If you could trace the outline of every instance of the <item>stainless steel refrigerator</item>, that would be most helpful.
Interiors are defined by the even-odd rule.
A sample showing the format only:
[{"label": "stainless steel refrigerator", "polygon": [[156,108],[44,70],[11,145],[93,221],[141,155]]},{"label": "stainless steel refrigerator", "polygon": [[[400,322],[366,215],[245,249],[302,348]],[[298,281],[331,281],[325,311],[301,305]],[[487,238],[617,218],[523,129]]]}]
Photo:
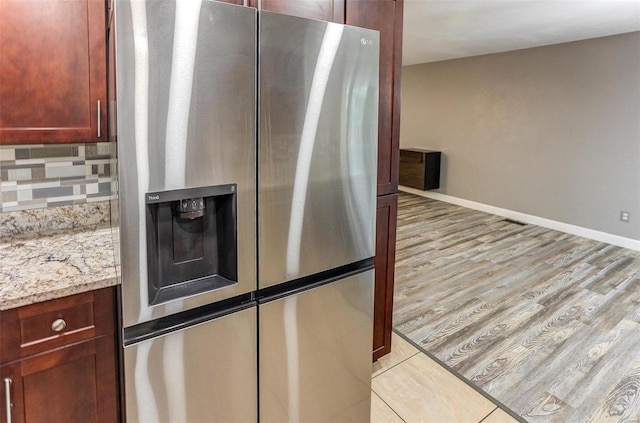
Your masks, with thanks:
[{"label": "stainless steel refrigerator", "polygon": [[369,421],[371,361],[378,79],[378,33],[370,30],[288,16],[208,0],[117,0],[115,8],[117,100],[124,379],[127,421],[179,422],[230,421]]}]

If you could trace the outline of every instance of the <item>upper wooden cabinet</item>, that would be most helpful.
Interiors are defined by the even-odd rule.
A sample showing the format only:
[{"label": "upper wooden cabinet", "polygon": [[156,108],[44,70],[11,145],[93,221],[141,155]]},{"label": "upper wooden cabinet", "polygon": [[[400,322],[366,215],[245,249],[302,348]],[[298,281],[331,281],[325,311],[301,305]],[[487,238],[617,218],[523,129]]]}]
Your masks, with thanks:
[{"label": "upper wooden cabinet", "polygon": [[106,67],[106,0],[0,0],[0,144],[95,142],[107,140]]},{"label": "upper wooden cabinet", "polygon": [[[294,16],[335,22],[340,23],[345,23],[345,0],[261,0],[261,9]],[[258,5],[258,0],[250,0],[249,5],[255,7]]]},{"label": "upper wooden cabinet", "polygon": [[380,32],[380,69],[378,153],[378,195],[397,193],[398,183],[400,111],[400,89],[402,41],[403,5],[402,0],[346,0],[346,24],[377,30]]}]

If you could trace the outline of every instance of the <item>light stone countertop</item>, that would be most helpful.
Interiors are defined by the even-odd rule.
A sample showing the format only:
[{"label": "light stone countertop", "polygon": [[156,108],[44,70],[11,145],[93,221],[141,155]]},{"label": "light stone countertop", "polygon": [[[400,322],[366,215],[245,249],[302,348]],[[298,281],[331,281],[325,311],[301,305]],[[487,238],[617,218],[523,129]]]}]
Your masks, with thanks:
[{"label": "light stone countertop", "polygon": [[0,311],[115,285],[119,283],[116,273],[111,227],[103,221],[91,226],[22,233],[0,236]]}]

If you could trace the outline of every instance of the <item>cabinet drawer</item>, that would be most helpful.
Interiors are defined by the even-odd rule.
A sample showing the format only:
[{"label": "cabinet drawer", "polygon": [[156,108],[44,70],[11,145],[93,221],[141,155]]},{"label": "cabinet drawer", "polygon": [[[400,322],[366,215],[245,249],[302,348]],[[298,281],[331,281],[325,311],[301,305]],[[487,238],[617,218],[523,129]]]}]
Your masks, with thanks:
[{"label": "cabinet drawer", "polygon": [[113,331],[113,291],[110,288],[88,292],[26,306],[1,312],[0,323],[3,341],[0,347],[0,362],[6,362],[108,333]]},{"label": "cabinet drawer", "polygon": [[20,341],[22,349],[43,342],[47,342],[60,337],[68,337],[76,334],[76,339],[87,339],[93,337],[95,333],[93,306],[93,302],[86,302],[65,308],[36,314],[36,316],[20,318],[20,333],[21,337]]}]

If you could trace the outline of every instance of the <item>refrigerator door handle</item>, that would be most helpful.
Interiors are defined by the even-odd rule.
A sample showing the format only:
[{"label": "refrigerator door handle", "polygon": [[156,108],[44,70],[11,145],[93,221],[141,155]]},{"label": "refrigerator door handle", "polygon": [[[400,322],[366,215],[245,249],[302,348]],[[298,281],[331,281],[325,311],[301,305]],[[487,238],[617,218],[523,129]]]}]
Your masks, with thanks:
[{"label": "refrigerator door handle", "polygon": [[369,258],[360,261],[319,273],[289,281],[284,283],[259,290],[257,300],[259,304],[263,304],[312,289],[331,283],[344,278],[354,276],[374,269],[374,258]]}]

